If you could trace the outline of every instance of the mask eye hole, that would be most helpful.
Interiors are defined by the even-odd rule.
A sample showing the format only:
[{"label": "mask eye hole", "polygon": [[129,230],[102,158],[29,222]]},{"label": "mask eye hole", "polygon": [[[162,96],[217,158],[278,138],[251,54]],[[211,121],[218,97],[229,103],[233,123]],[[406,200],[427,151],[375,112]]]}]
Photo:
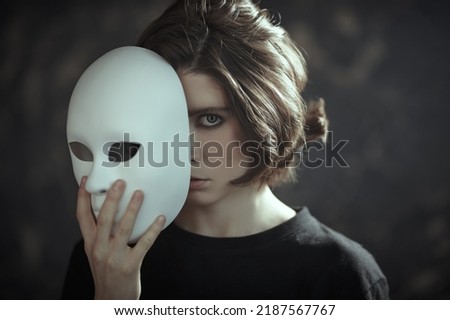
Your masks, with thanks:
[{"label": "mask eye hole", "polygon": [[128,161],[134,157],[137,153],[139,150],[141,146],[141,144],[132,142],[115,142],[110,146],[108,154],[109,161],[114,162],[123,162]]},{"label": "mask eye hole", "polygon": [[93,160],[93,155],[89,148],[83,144],[75,141],[76,142],[70,142],[69,145],[71,151],[79,160],[89,162],[87,161],[92,162]]}]

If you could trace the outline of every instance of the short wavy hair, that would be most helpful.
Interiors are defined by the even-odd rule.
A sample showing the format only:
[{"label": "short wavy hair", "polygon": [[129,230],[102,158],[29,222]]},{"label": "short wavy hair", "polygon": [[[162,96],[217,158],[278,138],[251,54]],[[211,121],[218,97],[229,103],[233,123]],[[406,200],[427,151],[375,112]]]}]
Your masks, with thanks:
[{"label": "short wavy hair", "polygon": [[213,77],[221,84],[230,104],[231,111],[239,120],[245,140],[259,143],[253,150],[258,156],[245,174],[231,183],[236,185],[259,184],[266,184],[273,186],[295,178],[294,166],[296,153],[308,140],[308,136],[316,138],[324,135],[327,123],[322,100],[315,103],[314,111],[307,117],[307,108],[301,94],[307,80],[305,59],[284,28],[270,15],[269,11],[250,0],[181,0],[174,3],[158,18],[150,24],[140,37],[138,45],[156,52],[169,62],[178,71],[203,73]]}]

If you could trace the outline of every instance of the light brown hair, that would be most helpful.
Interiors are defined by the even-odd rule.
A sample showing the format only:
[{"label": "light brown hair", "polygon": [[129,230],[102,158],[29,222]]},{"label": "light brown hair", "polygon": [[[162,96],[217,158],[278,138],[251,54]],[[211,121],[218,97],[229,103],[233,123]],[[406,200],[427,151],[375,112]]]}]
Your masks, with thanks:
[{"label": "light brown hair", "polygon": [[227,96],[232,111],[239,121],[246,140],[258,142],[257,152],[260,158],[243,176],[232,182],[237,185],[244,185],[253,183],[275,185],[293,179],[295,174],[292,164],[296,161],[294,152],[299,150],[309,140],[323,137],[328,123],[325,115],[323,100],[316,101],[309,112],[300,94],[307,81],[305,60],[285,29],[274,20],[266,9],[262,9],[251,0],[179,0],[170,7],[144,31],[139,40],[138,45],[156,52],[169,62],[175,69],[187,72],[202,73],[212,76],[221,84]]}]

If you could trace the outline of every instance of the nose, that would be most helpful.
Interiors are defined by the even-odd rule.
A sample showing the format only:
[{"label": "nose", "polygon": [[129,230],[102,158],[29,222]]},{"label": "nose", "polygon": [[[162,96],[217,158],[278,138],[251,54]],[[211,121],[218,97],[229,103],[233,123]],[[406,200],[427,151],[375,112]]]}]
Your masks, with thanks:
[{"label": "nose", "polygon": [[198,136],[196,136],[195,131],[191,131],[189,138],[190,138],[191,156],[191,166],[196,167],[198,167],[201,161],[202,155],[201,157],[202,153],[201,143],[198,139]]},{"label": "nose", "polygon": [[113,175],[111,168],[106,168],[100,163],[95,163],[93,166],[86,183],[86,189],[90,194],[100,195],[105,194],[112,185],[118,178]]}]

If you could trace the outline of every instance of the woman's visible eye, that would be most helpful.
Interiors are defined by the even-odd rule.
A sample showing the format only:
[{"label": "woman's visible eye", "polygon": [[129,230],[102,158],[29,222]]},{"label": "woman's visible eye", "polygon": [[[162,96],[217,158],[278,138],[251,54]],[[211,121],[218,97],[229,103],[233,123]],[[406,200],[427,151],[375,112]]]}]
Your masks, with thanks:
[{"label": "woman's visible eye", "polygon": [[198,122],[200,126],[207,127],[213,127],[218,125],[222,123],[223,122],[223,118],[221,116],[214,114],[201,115]]}]

